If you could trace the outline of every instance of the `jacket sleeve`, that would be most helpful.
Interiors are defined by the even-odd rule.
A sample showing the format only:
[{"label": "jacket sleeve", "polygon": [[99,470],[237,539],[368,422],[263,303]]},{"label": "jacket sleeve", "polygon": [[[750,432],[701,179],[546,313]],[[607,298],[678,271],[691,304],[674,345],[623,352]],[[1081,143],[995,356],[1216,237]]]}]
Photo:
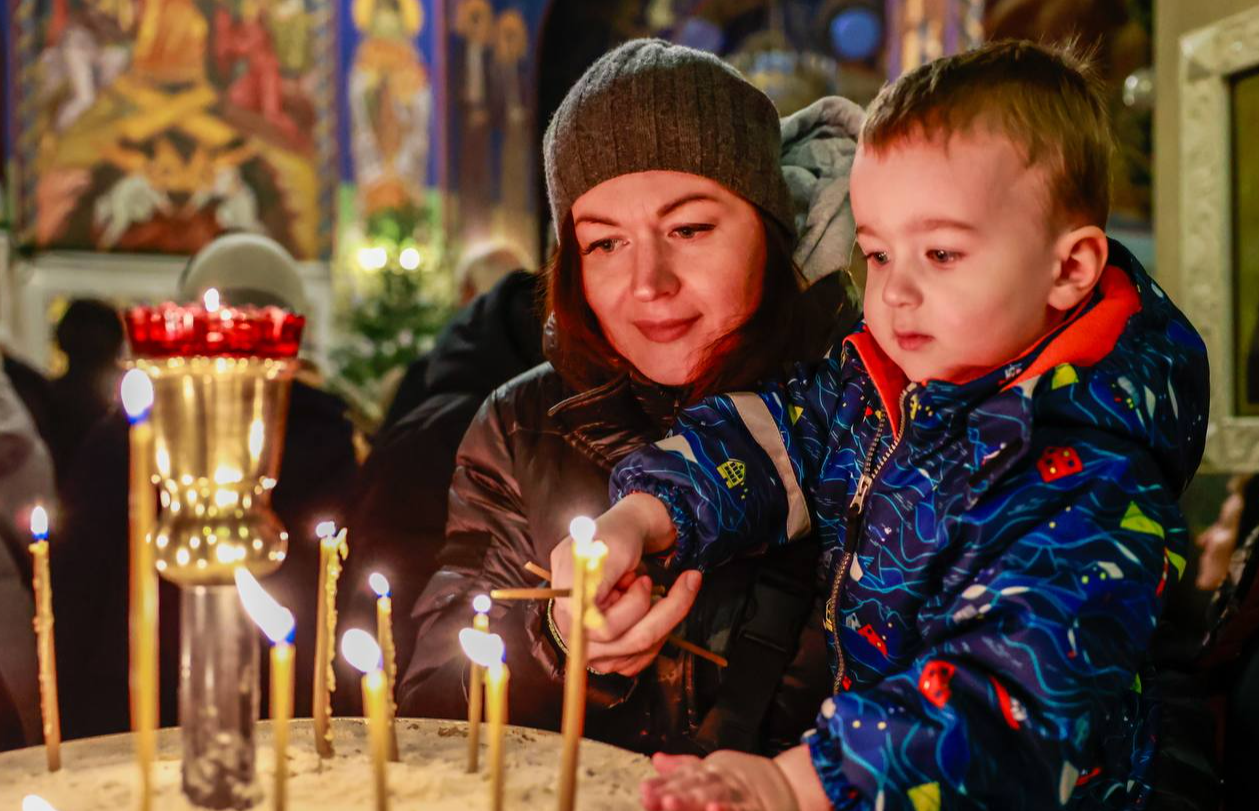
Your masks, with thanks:
[{"label": "jacket sleeve", "polygon": [[[454,718],[467,717],[468,662],[457,639],[460,630],[472,624],[471,599],[492,589],[527,586],[523,564],[533,546],[500,410],[502,404],[496,393],[485,402],[461,443],[450,492],[446,542],[439,555],[440,568],[421,595],[411,614],[417,629],[416,648],[399,690],[399,710],[404,715]],[[563,662],[546,632],[545,603],[534,601],[495,602],[490,615],[490,629],[509,641],[507,648],[513,724],[554,728],[562,705]],[[627,694],[631,682],[619,677],[591,678],[589,701],[611,706]]]},{"label": "jacket sleeve", "polygon": [[810,533],[812,497],[836,410],[842,405],[839,389],[839,362],[829,359],[813,365],[799,364],[783,376],[760,383],[757,391],[714,396],[684,410],[669,436],[630,455],[615,466],[609,488],[613,503],[633,492],[647,492],[667,505],[677,531],[674,566],[709,568],[755,547],[778,545]]},{"label": "jacket sleeve", "polygon": [[[939,534],[942,589],[925,603],[916,622],[924,638],[920,653],[908,667],[869,688],[840,693],[827,700],[808,739],[815,768],[836,808],[962,808],[1059,809],[1078,786],[1098,777],[1104,751],[1121,752],[1130,760],[1134,741],[1116,739],[1142,701],[1139,672],[1161,609],[1165,587],[1182,573],[1188,535],[1183,519],[1153,460],[1144,452],[1077,435],[1037,447],[956,522],[943,522]],[[1137,751],[1153,742],[1136,741]]]}]

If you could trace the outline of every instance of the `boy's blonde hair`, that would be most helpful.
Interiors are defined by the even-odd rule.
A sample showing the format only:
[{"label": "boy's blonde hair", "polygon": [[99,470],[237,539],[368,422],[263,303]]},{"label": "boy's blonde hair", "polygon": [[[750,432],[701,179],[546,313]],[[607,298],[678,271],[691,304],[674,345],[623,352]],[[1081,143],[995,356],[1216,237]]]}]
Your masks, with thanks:
[{"label": "boy's blonde hair", "polygon": [[1110,204],[1110,158],[1112,139],[1104,92],[1086,54],[1081,54],[1074,44],[1058,47],[1017,40],[992,42],[972,51],[932,61],[905,74],[883,88],[868,110],[860,142],[877,154],[905,139],[948,137],[986,127],[1009,138],[1024,152],[1028,165],[1043,168],[1047,174],[1051,217],[1063,224],[1105,226]]}]

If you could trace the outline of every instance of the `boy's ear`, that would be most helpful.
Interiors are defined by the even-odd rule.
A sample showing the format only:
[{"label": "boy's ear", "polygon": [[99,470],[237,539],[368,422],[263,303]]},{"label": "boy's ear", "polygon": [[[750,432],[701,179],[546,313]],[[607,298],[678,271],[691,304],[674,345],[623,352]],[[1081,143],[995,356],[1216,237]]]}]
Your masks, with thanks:
[{"label": "boy's ear", "polygon": [[1090,225],[1074,229],[1063,234],[1058,240],[1055,252],[1057,263],[1054,282],[1049,295],[1048,306],[1064,312],[1076,306],[1093,290],[1106,266],[1108,255],[1108,242],[1105,232],[1097,226]]}]

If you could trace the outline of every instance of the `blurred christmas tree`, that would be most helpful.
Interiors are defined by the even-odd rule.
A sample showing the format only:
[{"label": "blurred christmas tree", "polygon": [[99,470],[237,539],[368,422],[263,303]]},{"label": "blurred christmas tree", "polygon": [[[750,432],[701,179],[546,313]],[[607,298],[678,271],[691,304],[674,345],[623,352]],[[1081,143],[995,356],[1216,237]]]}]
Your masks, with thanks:
[{"label": "blurred christmas tree", "polygon": [[434,339],[453,312],[453,286],[450,272],[442,266],[443,249],[438,240],[417,240],[413,235],[427,236],[441,231],[429,228],[422,210],[390,209],[366,220],[365,234],[342,260],[352,268],[348,306],[341,312],[340,339],[329,355],[336,371],[331,383],[334,389],[349,400],[359,426],[371,434],[380,421],[397,384],[407,367],[432,347]]}]

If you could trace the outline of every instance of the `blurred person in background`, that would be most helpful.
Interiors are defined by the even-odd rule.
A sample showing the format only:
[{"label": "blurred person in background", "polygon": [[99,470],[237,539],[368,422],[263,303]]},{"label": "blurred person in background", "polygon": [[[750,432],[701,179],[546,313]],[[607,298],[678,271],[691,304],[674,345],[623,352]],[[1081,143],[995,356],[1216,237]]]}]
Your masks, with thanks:
[{"label": "blurred person in background", "polygon": [[50,447],[58,480],[62,481],[83,441],[94,425],[112,409],[117,401],[121,371],[119,360],[124,341],[123,327],[116,308],[98,299],[76,299],[70,303],[56,327],[56,340],[67,361],[66,373],[50,382],[52,412],[50,430]]},{"label": "blurred person in background", "polygon": [[[61,671],[63,734],[68,738],[119,732],[128,728],[127,596],[128,592],[127,515],[128,444],[126,417],[117,408],[92,430],[65,479],[61,559],[53,569],[59,667]],[[270,593],[296,615],[298,652],[295,715],[310,714],[319,554],[314,527],[323,520],[342,522],[345,499],[355,484],[357,466],[345,402],[320,388],[319,371],[304,361],[291,389],[280,470],[272,501],[274,511],[289,533],[289,552],[281,568],[263,582]],[[297,264],[278,242],[255,234],[230,234],[214,240],[192,259],[179,282],[178,301],[199,302],[208,288],[218,289],[222,306],[275,306],[304,315],[308,302]],[[163,580],[160,593],[162,724],[177,724],[178,652],[178,589]]]}]

